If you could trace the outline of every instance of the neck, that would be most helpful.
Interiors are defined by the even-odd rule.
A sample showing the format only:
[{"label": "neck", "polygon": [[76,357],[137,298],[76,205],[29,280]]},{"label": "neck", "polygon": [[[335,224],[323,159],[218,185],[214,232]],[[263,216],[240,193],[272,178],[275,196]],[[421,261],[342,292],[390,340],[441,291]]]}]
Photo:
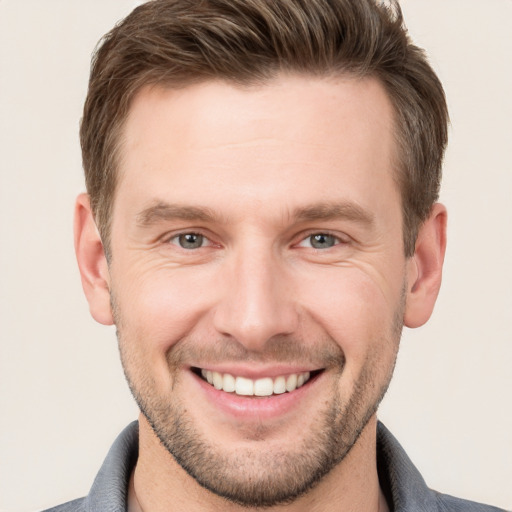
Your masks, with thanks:
[{"label": "neck", "polygon": [[[153,512],[186,510],[190,512],[210,512],[221,510],[228,512],[256,512],[261,509],[244,507],[227,501],[202,487],[180,467],[162,445],[143,416],[139,417],[139,458],[129,486],[129,512]],[[264,512],[327,512],[342,511],[375,512],[388,512],[387,504],[379,485],[376,462],[376,417],[374,416],[362,432],[358,440],[344,460],[322,479],[320,483],[304,496],[289,504],[266,508]]]}]

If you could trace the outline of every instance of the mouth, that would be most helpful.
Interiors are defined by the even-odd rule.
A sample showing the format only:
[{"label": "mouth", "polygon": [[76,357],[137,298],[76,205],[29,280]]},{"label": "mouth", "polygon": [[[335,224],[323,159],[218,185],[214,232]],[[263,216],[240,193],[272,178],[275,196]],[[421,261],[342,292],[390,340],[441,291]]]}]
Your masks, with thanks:
[{"label": "mouth", "polygon": [[255,379],[199,368],[193,366],[192,372],[216,389],[230,394],[247,397],[266,397],[291,393],[309,383],[322,373],[324,369],[295,373],[273,377],[266,377]]}]

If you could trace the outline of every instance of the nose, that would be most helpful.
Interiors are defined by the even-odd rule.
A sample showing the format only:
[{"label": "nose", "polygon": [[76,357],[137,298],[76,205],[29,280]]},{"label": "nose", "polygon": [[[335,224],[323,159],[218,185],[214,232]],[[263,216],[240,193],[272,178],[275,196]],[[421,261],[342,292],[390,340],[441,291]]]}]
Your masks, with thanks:
[{"label": "nose", "polygon": [[214,326],[220,334],[231,337],[250,351],[259,352],[264,351],[266,343],[275,336],[292,334],[298,327],[298,313],[293,294],[292,280],[278,257],[270,252],[266,253],[248,250],[232,258],[222,276],[221,296],[216,308],[214,318]]}]

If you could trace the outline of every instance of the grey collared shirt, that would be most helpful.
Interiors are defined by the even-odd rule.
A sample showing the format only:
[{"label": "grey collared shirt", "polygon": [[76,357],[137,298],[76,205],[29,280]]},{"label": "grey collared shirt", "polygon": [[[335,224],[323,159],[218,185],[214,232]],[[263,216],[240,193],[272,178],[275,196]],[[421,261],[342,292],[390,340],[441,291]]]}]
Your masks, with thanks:
[{"label": "grey collared shirt", "polygon": [[[385,494],[391,511],[396,512],[506,512],[501,509],[456,498],[436,492],[428,488],[424,480],[396,439],[392,435],[383,424],[379,423],[377,438],[378,468],[380,484]],[[129,480],[138,456],[138,423],[133,421],[118,437],[112,446],[87,496],[50,509],[44,512],[125,512],[127,508],[127,497]]]}]

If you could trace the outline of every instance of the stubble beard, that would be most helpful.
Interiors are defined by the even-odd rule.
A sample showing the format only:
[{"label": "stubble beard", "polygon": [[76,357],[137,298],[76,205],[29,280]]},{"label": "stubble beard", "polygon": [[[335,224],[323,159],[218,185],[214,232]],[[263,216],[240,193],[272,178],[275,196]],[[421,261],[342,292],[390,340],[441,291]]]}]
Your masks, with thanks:
[{"label": "stubble beard", "polygon": [[[116,314],[117,333],[123,368],[131,391],[140,409],[162,444],[182,468],[204,488],[219,496],[239,505],[250,508],[263,508],[290,503],[302,496],[318,484],[325,475],[343,461],[376,411],[388,388],[394,368],[403,322],[404,296],[396,312],[392,328],[388,336],[379,341],[382,345],[393,345],[394,355],[386,376],[380,383],[376,381],[376,370],[382,363],[379,359],[379,354],[369,354],[348,400],[343,400],[336,386],[332,390],[331,399],[312,422],[309,434],[287,451],[265,447],[266,436],[271,434],[271,428],[263,425],[252,433],[254,447],[234,450],[228,453],[206,439],[196,426],[183,401],[173,396],[171,389],[166,396],[158,396],[150,372],[134,371],[133,363],[137,358],[127,352],[128,345],[123,337],[119,312],[113,303]],[[332,368],[333,350],[337,351],[337,371],[340,376],[344,368],[344,355],[334,341],[329,342],[330,363]],[[168,356],[170,369],[179,367],[180,357],[171,352]],[[277,352],[282,353],[286,351],[278,347]]]}]

